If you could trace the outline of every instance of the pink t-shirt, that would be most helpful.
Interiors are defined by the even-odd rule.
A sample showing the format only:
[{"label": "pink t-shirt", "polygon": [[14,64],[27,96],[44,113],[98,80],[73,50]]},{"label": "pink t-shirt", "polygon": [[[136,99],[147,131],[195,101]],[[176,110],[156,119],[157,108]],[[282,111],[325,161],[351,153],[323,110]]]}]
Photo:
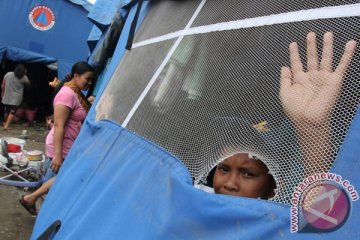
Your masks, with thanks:
[{"label": "pink t-shirt", "polygon": [[[64,130],[64,136],[62,154],[64,159],[66,157],[72,145],[79,133],[81,126],[81,122],[85,119],[86,115],[86,111],[81,104],[75,92],[70,88],[64,85],[57,94],[54,99],[54,106],[59,105],[63,105],[69,107],[71,111],[70,115],[65,125]],[[46,155],[51,158],[54,157],[54,126],[47,135],[46,142]]]}]

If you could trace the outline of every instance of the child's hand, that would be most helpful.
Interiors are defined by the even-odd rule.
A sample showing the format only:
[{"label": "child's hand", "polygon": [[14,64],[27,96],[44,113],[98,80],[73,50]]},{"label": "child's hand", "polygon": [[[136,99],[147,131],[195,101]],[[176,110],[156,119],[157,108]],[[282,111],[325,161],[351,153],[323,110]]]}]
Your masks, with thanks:
[{"label": "child's hand", "polygon": [[344,54],[334,72],[333,69],[333,34],[330,32],[324,33],[322,57],[320,64],[317,53],[316,38],[315,33],[311,32],[307,36],[307,71],[305,71],[299,55],[298,44],[294,42],[289,45],[290,53],[291,69],[288,67],[282,67],[281,71],[280,98],[285,112],[292,120],[296,124],[309,124],[317,126],[321,125],[325,121],[329,121],[330,113],[336,102],[336,99],[341,88],[342,82],[355,51],[356,45],[356,41],[352,40],[346,43]]}]

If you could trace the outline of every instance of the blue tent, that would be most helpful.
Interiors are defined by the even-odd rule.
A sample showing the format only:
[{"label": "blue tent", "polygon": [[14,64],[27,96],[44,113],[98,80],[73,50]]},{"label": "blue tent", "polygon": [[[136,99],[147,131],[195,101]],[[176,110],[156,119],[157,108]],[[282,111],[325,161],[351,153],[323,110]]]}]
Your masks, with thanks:
[{"label": "blue tent", "polygon": [[[230,196],[209,194],[193,188],[191,175],[183,163],[163,148],[115,122],[108,120],[96,121],[96,108],[92,108],[84,125],[42,207],[34,228],[32,239],[36,239],[54,223],[53,239],[228,239],[337,239],[342,238],[356,239],[360,234],[358,226],[360,206],[358,202],[354,201],[346,223],[334,232],[326,233],[301,233],[295,234],[290,232],[291,222],[289,205],[256,199],[236,198]],[[330,172],[344,176],[356,188],[360,187],[358,152],[360,124],[360,112],[358,108]],[[128,43],[132,23],[138,9],[137,3],[130,10],[121,36],[113,57],[104,75],[105,81],[100,90],[102,92],[113,75],[125,52],[125,47]],[[139,24],[148,12],[149,2],[145,1],[139,14]]]},{"label": "blue tent", "polygon": [[[14,1],[10,0],[6,0],[0,2],[0,61],[5,60],[9,60],[19,62],[38,63],[47,64],[57,62],[58,66],[58,74],[61,79],[69,72],[71,67],[75,62],[86,59],[89,51],[86,41],[93,25],[87,18],[88,11],[83,8],[83,6],[89,9],[90,5],[85,1],[77,1],[75,4],[66,0],[57,1],[45,0],[40,1],[36,0],[23,2],[18,0]],[[76,4],[81,4],[82,6]]]}]

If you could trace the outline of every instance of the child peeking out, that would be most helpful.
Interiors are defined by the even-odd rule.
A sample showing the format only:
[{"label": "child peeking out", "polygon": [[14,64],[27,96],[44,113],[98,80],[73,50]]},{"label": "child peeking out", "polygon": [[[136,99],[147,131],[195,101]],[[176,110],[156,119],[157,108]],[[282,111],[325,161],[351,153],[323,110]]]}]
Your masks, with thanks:
[{"label": "child peeking out", "polygon": [[265,164],[260,160],[246,153],[238,153],[227,158],[216,166],[213,178],[213,184],[214,192],[218,194],[223,194],[235,196],[254,198],[269,199],[275,196],[276,183],[273,177],[269,172],[269,170]]},{"label": "child peeking out", "polygon": [[[279,96],[282,107],[294,130],[294,134],[301,156],[300,162],[294,162],[295,158],[288,158],[288,164],[293,165],[304,172],[294,172],[290,173],[302,178],[317,173],[328,171],[333,161],[333,151],[331,137],[331,117],[346,74],[355,52],[357,41],[349,40],[345,45],[343,53],[336,67],[334,63],[335,56],[334,49],[333,33],[328,32],[323,35],[323,47],[320,58],[316,40],[315,32],[309,32],[306,38],[306,66],[302,61],[298,44],[294,42],[289,45],[290,67],[282,66],[280,73],[280,87]],[[266,165],[261,161],[248,154],[234,151],[234,154],[217,164],[212,180],[207,184],[214,186],[214,193],[245,197],[267,199],[274,197],[276,184]],[[247,148],[252,149],[250,152],[258,154],[264,146],[257,141],[250,141],[243,138],[254,134],[247,134],[241,126],[240,121],[232,125],[232,129],[236,129],[240,132],[237,136],[232,135],[233,145],[242,148],[237,144],[248,144]],[[294,186],[282,182],[277,184],[284,190],[288,189],[292,190]],[[282,174],[274,172],[274,176],[278,181]],[[271,148],[280,150],[276,144],[272,143]],[[218,139],[223,134],[217,134]],[[212,178],[210,173],[208,180]],[[222,141],[226,141],[225,137]]]}]

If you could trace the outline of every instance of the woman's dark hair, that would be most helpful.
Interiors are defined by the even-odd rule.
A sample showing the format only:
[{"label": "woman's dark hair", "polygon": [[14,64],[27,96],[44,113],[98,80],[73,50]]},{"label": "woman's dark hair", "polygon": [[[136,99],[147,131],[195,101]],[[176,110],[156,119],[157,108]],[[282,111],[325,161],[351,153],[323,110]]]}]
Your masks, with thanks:
[{"label": "woman's dark hair", "polygon": [[55,97],[65,83],[69,81],[73,78],[75,74],[77,74],[81,75],[86,73],[87,72],[91,72],[95,73],[95,69],[89,64],[87,62],[81,61],[74,64],[71,70],[71,73],[66,75],[63,81],[60,82],[56,87],[54,91],[53,98]]},{"label": "woman's dark hair", "polygon": [[15,67],[14,72],[14,74],[16,78],[21,79],[24,75],[25,77],[26,71],[26,69],[24,65],[23,64],[19,64]]},{"label": "woman's dark hair", "polygon": [[81,75],[87,72],[94,72],[95,74],[95,70],[91,65],[84,61],[82,61],[74,64],[71,70],[70,77],[71,78],[73,78],[75,74],[77,74]]}]

